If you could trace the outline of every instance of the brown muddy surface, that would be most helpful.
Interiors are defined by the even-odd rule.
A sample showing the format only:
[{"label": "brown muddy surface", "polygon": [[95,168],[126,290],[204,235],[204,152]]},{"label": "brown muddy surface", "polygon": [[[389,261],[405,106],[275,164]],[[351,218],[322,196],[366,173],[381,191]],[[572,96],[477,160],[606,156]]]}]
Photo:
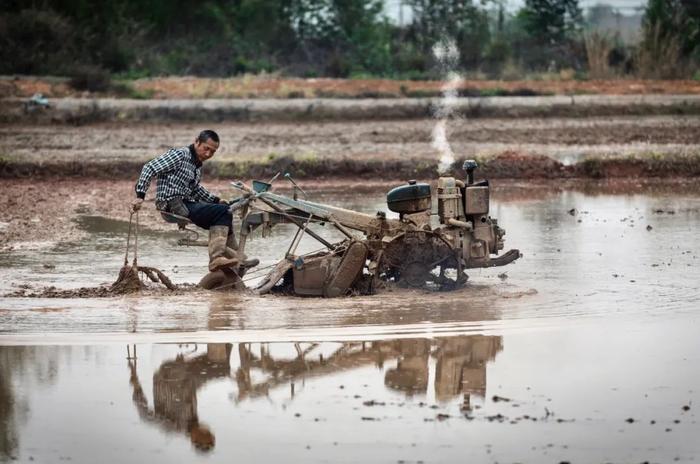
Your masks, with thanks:
[{"label": "brown muddy surface", "polygon": [[[660,154],[672,152],[697,153],[700,142],[700,116],[654,116],[650,117],[624,117],[532,119],[509,120],[499,119],[453,120],[448,125],[448,137],[454,152],[463,157],[492,154],[509,149],[556,157],[595,155]],[[435,120],[426,119],[414,121],[383,121],[320,123],[213,124],[223,141],[214,161],[256,160],[285,155],[304,158],[405,159],[432,160],[438,156],[430,143]],[[172,145],[181,146],[191,142],[202,124],[164,124],[100,124],[79,127],[43,125],[0,125],[0,153],[9,158],[37,162],[85,162],[142,161],[161,153]]]},{"label": "brown muddy surface", "polygon": [[[457,119],[448,122],[447,135],[458,164],[465,158],[476,158],[484,162],[484,176],[510,178],[661,176],[694,176],[700,174],[700,116],[630,116],[589,118]],[[435,120],[405,120],[309,123],[232,123],[211,125],[222,137],[221,149],[207,167],[208,175],[225,178],[268,176],[279,170],[288,171],[300,178],[332,177],[345,179],[432,176],[439,158],[431,137]],[[170,144],[180,146],[188,144],[202,126],[194,124],[122,124],[110,123],[76,127],[61,125],[0,125],[0,176],[6,178],[21,177],[74,176],[87,178],[88,187],[92,178],[135,178],[143,162],[167,150]],[[488,162],[500,157],[499,163]]]},{"label": "brown muddy surface", "polygon": [[[248,462],[694,462],[700,457],[697,416],[700,349],[696,339],[700,319],[697,280],[700,257],[700,191],[692,181],[629,181],[575,183],[494,182],[491,213],[507,231],[505,246],[519,248],[525,256],[507,267],[471,271],[468,286],[449,294],[400,289],[379,295],[324,299],[193,290],[165,296],[159,292],[106,298],[0,298],[0,462],[143,462],[235,461]],[[122,265],[127,222],[111,202],[101,210],[64,210],[72,225],[38,241],[16,239],[0,253],[0,294],[51,286],[63,290],[109,285]],[[158,223],[152,208],[145,209],[140,237],[139,264],[159,267],[179,285],[195,282],[207,268],[204,248],[174,246],[178,234]],[[311,190],[312,199],[371,213],[385,208],[385,187],[328,185]],[[293,234],[291,228],[279,227],[265,240],[257,234],[246,249],[266,267],[280,258]],[[91,183],[95,197],[129,190],[129,182]],[[37,184],[60,191],[72,183]],[[316,243],[304,240],[300,252],[316,248]],[[330,240],[335,234],[318,228]],[[26,189],[17,180],[13,189]]]}]

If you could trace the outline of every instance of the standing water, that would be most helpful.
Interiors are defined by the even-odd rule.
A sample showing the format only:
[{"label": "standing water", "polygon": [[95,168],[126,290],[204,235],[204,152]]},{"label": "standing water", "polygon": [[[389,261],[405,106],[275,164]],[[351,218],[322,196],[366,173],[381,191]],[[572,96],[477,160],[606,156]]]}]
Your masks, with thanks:
[{"label": "standing water", "polygon": [[[700,192],[663,187],[623,189],[598,185],[567,190],[512,184],[495,189],[491,213],[507,231],[506,247],[520,248],[525,257],[506,267],[471,271],[468,286],[456,292],[440,293],[398,289],[373,296],[324,299],[194,291],[173,295],[86,299],[0,298],[0,461],[122,462],[126,461],[187,462],[204,457],[213,462],[303,461],[432,462],[692,461],[700,456],[697,419],[700,349],[697,339],[700,312],[698,287]],[[24,283],[65,288],[109,283],[123,262],[123,223],[85,216],[79,219],[90,237],[78,243],[59,243],[47,249],[18,248],[1,256],[2,294]],[[172,246],[176,235],[144,231],[138,261],[162,268],[177,283],[196,282],[206,266],[205,249]],[[261,258],[261,267],[274,263],[285,251],[292,230],[281,227],[269,239],[254,238],[247,254]],[[313,199],[371,213],[385,209],[383,192],[365,196],[320,192]],[[314,241],[304,240],[300,252],[315,249]]]}]

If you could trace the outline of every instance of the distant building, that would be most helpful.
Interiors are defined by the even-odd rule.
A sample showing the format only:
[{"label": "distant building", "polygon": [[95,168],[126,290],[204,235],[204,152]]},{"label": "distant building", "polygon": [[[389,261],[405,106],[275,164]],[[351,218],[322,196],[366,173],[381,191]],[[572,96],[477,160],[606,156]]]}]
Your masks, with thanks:
[{"label": "distant building", "polygon": [[643,13],[640,8],[635,12],[631,9],[629,13],[624,14],[618,9],[610,5],[600,3],[590,7],[585,12],[585,16],[589,27],[594,30],[607,33],[611,35],[618,35],[621,41],[626,44],[633,44],[638,42],[641,37],[641,32]]}]

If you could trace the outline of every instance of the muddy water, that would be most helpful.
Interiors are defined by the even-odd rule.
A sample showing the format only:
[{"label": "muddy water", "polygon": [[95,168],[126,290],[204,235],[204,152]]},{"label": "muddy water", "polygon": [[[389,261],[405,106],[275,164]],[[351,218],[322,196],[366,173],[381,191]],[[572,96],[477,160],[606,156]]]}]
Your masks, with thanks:
[{"label": "muddy water", "polygon": [[[0,461],[126,461],[187,462],[205,457],[213,462],[327,461],[410,462],[581,462],[686,462],[700,459],[697,418],[700,351],[697,337],[700,309],[698,288],[700,192],[637,189],[632,193],[591,193],[587,190],[530,190],[517,185],[495,191],[492,213],[507,231],[506,246],[520,248],[525,258],[505,268],[471,271],[468,288],[452,293],[397,291],[378,296],[329,300],[191,291],[166,298],[155,296],[76,300],[3,297],[0,307]],[[81,243],[28,244],[2,256],[2,294],[22,284],[73,287],[110,282],[122,264],[125,224],[81,216],[81,226],[90,234]],[[142,231],[139,263],[161,267],[178,283],[197,281],[205,265],[204,248],[172,246],[178,235]],[[284,253],[290,230],[277,229],[269,239],[254,238],[247,249],[267,266]],[[381,192],[356,200],[347,192],[313,196],[371,213],[384,207]],[[316,248],[312,240],[304,240],[300,252]]]}]

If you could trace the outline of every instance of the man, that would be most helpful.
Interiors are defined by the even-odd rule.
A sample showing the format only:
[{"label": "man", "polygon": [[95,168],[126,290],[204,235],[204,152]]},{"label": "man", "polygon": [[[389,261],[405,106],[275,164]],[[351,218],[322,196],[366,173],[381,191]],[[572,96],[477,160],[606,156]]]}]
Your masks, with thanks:
[{"label": "man", "polygon": [[135,187],[137,197],[131,206],[134,212],[140,209],[153,177],[157,177],[156,198],[156,207],[160,211],[186,217],[198,226],[209,230],[209,271],[214,271],[222,268],[239,266],[250,267],[257,265],[259,260],[246,260],[244,255],[238,253],[236,241],[232,228],[232,216],[227,203],[211,193],[200,184],[202,163],[213,157],[219,146],[219,135],[211,130],[203,130],[189,147],[174,148],[145,164]]}]

